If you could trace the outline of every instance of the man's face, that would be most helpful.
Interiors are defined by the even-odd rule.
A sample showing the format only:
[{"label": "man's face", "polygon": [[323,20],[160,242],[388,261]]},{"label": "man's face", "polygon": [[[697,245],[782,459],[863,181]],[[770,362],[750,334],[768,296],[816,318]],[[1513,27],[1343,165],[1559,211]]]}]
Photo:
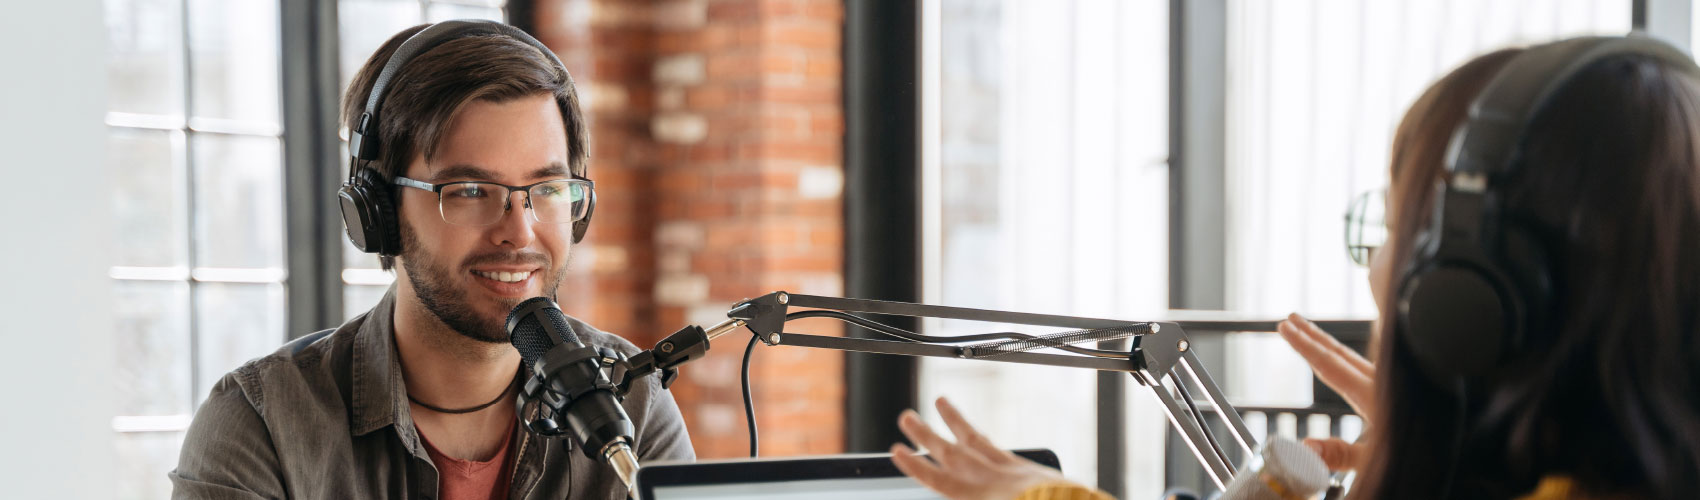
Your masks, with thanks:
[{"label": "man's face", "polygon": [[[477,227],[447,224],[439,211],[439,198],[434,192],[402,188],[398,208],[404,249],[397,259],[404,295],[409,289],[425,308],[457,332],[476,340],[495,343],[508,342],[504,322],[509,311],[526,298],[554,295],[565,271],[571,249],[571,223],[539,223],[525,208],[527,193],[516,191],[509,194],[510,210],[492,225]],[[540,94],[504,102],[477,100],[466,104],[450,122],[429,165],[421,155],[406,170],[404,176],[433,184],[461,181],[481,181],[520,186],[546,180],[569,178],[568,151],[562,116],[551,95]]]}]

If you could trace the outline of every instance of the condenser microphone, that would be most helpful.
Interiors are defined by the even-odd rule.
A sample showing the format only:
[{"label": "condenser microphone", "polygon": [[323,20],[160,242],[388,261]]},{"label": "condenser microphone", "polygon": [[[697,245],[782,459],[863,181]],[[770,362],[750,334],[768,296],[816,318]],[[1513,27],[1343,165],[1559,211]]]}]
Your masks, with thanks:
[{"label": "condenser microphone", "polygon": [[544,426],[524,422],[526,417],[523,413],[518,416],[529,430],[553,437],[562,433],[554,419],[565,420],[564,430],[591,459],[608,462],[631,493],[638,465],[630,445],[635,431],[634,426],[615,394],[615,387],[601,369],[600,353],[580,341],[556,303],[548,297],[536,297],[521,303],[508,316],[506,326],[511,342],[521,355],[524,365],[532,370],[523,397],[529,395],[546,406],[550,418],[540,419]]},{"label": "condenser microphone", "polygon": [[1321,457],[1298,441],[1273,435],[1262,445],[1260,454],[1253,462],[1238,472],[1223,491],[1220,500],[1298,500],[1309,499],[1321,492],[1329,485],[1329,472]]}]

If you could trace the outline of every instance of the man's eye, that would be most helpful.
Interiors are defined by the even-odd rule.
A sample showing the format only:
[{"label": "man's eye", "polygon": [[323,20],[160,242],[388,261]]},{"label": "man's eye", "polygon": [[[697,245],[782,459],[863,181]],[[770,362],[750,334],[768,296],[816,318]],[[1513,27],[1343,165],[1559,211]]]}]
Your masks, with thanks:
[{"label": "man's eye", "polygon": [[550,185],[544,185],[536,187],[536,192],[539,197],[558,197],[562,194],[562,190],[558,186]]},{"label": "man's eye", "polygon": [[482,198],[488,195],[484,188],[477,186],[464,186],[451,192],[450,195],[462,198]]}]

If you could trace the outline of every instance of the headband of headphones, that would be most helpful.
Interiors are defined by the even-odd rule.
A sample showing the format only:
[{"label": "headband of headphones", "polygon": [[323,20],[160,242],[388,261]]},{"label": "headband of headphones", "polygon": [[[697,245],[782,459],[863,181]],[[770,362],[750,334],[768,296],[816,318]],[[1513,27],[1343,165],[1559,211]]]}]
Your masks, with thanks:
[{"label": "headband of headphones", "polygon": [[1545,105],[1577,75],[1601,61],[1622,55],[1651,58],[1671,68],[1700,78],[1700,68],[1683,52],[1665,43],[1638,35],[1623,37],[1589,37],[1569,39],[1533,47],[1511,58],[1471,103],[1467,117],[1450,138],[1446,158],[1447,177],[1440,179],[1430,226],[1418,235],[1410,264],[1400,282],[1398,323],[1403,331],[1400,337],[1432,380],[1449,384],[1461,378],[1485,374],[1524,349],[1526,333],[1552,303],[1552,276],[1544,245],[1534,231],[1507,217],[1502,201],[1494,195],[1518,168],[1526,168],[1522,155],[1527,129]]},{"label": "headband of headphones", "polygon": [[1485,191],[1486,185],[1511,173],[1521,149],[1522,137],[1535,115],[1569,80],[1596,62],[1615,56],[1634,55],[1654,58],[1675,68],[1700,76],[1700,70],[1688,55],[1664,42],[1639,35],[1624,37],[1585,37],[1568,39],[1531,48],[1515,57],[1502,68],[1470,105],[1467,121],[1457,129],[1448,146],[1447,166],[1452,176],[1451,189]]},{"label": "headband of headphones", "polygon": [[349,144],[351,155],[356,159],[370,161],[377,160],[380,147],[377,131],[379,106],[391,79],[415,57],[445,42],[471,35],[502,35],[516,39],[534,47],[547,57],[565,76],[567,89],[573,87],[572,77],[558,57],[546,46],[522,30],[500,22],[481,20],[452,20],[433,24],[410,37],[392,54],[375,80],[355,129],[351,131]]}]

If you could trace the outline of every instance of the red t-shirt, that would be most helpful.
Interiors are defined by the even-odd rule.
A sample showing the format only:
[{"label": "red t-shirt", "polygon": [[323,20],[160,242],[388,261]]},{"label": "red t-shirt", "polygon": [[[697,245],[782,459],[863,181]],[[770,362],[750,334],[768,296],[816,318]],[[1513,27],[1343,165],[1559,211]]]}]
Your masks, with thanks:
[{"label": "red t-shirt", "polygon": [[508,495],[512,467],[509,450],[514,430],[514,421],[510,421],[510,425],[503,442],[497,454],[488,461],[473,461],[457,459],[441,453],[421,431],[420,435],[429,455],[439,472],[439,499],[444,500],[505,500]]}]

